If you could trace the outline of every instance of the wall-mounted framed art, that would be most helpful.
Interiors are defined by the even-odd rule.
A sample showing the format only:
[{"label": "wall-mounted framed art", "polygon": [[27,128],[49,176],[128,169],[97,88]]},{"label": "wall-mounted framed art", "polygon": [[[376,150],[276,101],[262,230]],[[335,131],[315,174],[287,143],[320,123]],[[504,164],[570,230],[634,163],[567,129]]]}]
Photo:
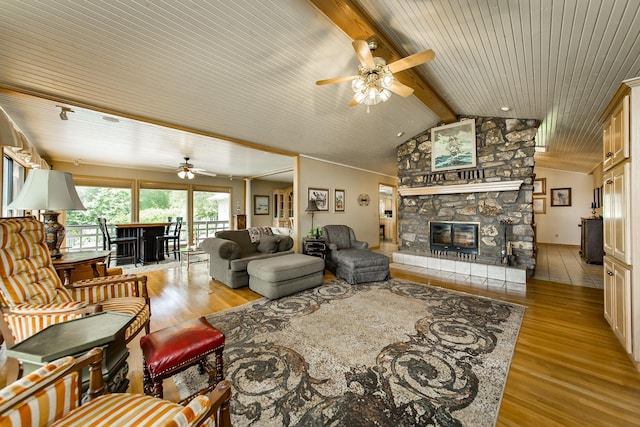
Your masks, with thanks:
[{"label": "wall-mounted framed art", "polygon": [[535,179],[533,183],[533,195],[546,195],[546,178],[538,178],[540,179]]},{"label": "wall-mounted framed art", "polygon": [[475,119],[470,119],[459,122],[433,128],[431,131],[432,151],[431,155],[432,165],[432,172],[436,172],[455,169],[475,167],[477,163],[476,150]]},{"label": "wall-mounted framed art", "polygon": [[546,197],[534,197],[533,200],[533,213],[536,214],[545,214],[546,212]]},{"label": "wall-mounted framed art", "polygon": [[341,189],[335,189],[334,192],[334,212],[344,212],[345,210],[345,190]]},{"label": "wall-mounted framed art", "polygon": [[551,189],[551,206],[554,207],[571,206],[572,201],[571,198],[571,188],[558,188],[554,189]]},{"label": "wall-mounted framed art", "polygon": [[269,215],[269,210],[270,201],[268,195],[254,195],[254,215]]},{"label": "wall-mounted framed art", "polygon": [[316,205],[319,211],[328,211],[329,209],[328,196],[329,198],[329,190],[327,189],[312,188],[308,188],[308,200],[316,200]]}]

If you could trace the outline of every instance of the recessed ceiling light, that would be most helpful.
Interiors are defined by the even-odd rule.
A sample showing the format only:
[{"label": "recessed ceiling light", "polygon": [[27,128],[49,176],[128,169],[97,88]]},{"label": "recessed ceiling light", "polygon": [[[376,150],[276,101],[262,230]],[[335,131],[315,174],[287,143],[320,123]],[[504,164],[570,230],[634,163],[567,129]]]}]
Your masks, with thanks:
[{"label": "recessed ceiling light", "polygon": [[119,123],[119,119],[114,117],[107,116],[103,116],[103,120],[114,123]]},{"label": "recessed ceiling light", "polygon": [[402,137],[404,134],[404,132],[402,131],[397,133],[397,137]]},{"label": "recessed ceiling light", "polygon": [[504,107],[500,107],[500,111],[501,110],[505,112],[510,111],[511,108],[507,106],[502,106]]}]

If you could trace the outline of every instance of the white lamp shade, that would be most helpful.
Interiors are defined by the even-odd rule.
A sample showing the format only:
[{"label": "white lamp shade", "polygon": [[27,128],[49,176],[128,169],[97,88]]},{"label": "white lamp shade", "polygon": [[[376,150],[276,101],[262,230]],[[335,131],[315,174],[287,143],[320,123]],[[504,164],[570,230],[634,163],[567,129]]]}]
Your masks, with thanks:
[{"label": "white lamp shade", "polygon": [[10,210],[86,210],[80,199],[75,188],[72,175],[66,172],[49,170],[33,169],[29,173],[22,189],[15,200],[6,207]]}]

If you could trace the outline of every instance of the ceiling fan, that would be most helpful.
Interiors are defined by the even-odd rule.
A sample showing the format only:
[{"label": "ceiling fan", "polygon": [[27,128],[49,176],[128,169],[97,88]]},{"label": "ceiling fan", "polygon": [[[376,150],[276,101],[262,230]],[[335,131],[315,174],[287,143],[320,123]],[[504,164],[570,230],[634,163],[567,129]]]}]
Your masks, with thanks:
[{"label": "ceiling fan", "polygon": [[189,157],[184,157],[185,162],[180,163],[176,171],[181,179],[193,179],[195,176],[195,174],[198,174],[210,176],[216,176],[216,174],[207,172],[201,168],[196,168],[193,164],[189,163]]},{"label": "ceiling fan", "polygon": [[435,58],[435,53],[430,49],[402,58],[387,65],[385,60],[379,57],[374,57],[372,53],[378,47],[375,41],[369,42],[362,40],[353,40],[352,45],[361,64],[356,75],[320,80],[315,83],[319,85],[323,85],[351,81],[354,95],[349,105],[354,106],[359,104],[374,105],[388,100],[392,92],[404,97],[411,96],[413,89],[401,83],[393,77],[393,73],[402,71],[427,62]]}]

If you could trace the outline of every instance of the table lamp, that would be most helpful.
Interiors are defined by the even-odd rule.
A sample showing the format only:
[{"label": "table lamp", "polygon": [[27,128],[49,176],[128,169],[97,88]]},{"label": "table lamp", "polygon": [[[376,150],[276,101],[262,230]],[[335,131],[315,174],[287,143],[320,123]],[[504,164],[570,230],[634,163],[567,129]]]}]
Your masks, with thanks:
[{"label": "table lamp", "polygon": [[311,230],[314,235],[314,237],[317,237],[317,233],[314,231],[313,222],[314,217],[314,213],[319,210],[315,199],[311,199],[308,201],[308,205],[304,212],[309,212],[311,213],[312,221],[312,225]]},{"label": "table lamp", "polygon": [[44,220],[46,244],[53,259],[62,257],[60,247],[65,235],[65,227],[57,222],[59,213],[54,210],[85,210],[76,190],[71,173],[59,171],[32,169],[29,173],[22,189],[14,201],[6,207],[10,210],[44,210],[43,216]]}]

